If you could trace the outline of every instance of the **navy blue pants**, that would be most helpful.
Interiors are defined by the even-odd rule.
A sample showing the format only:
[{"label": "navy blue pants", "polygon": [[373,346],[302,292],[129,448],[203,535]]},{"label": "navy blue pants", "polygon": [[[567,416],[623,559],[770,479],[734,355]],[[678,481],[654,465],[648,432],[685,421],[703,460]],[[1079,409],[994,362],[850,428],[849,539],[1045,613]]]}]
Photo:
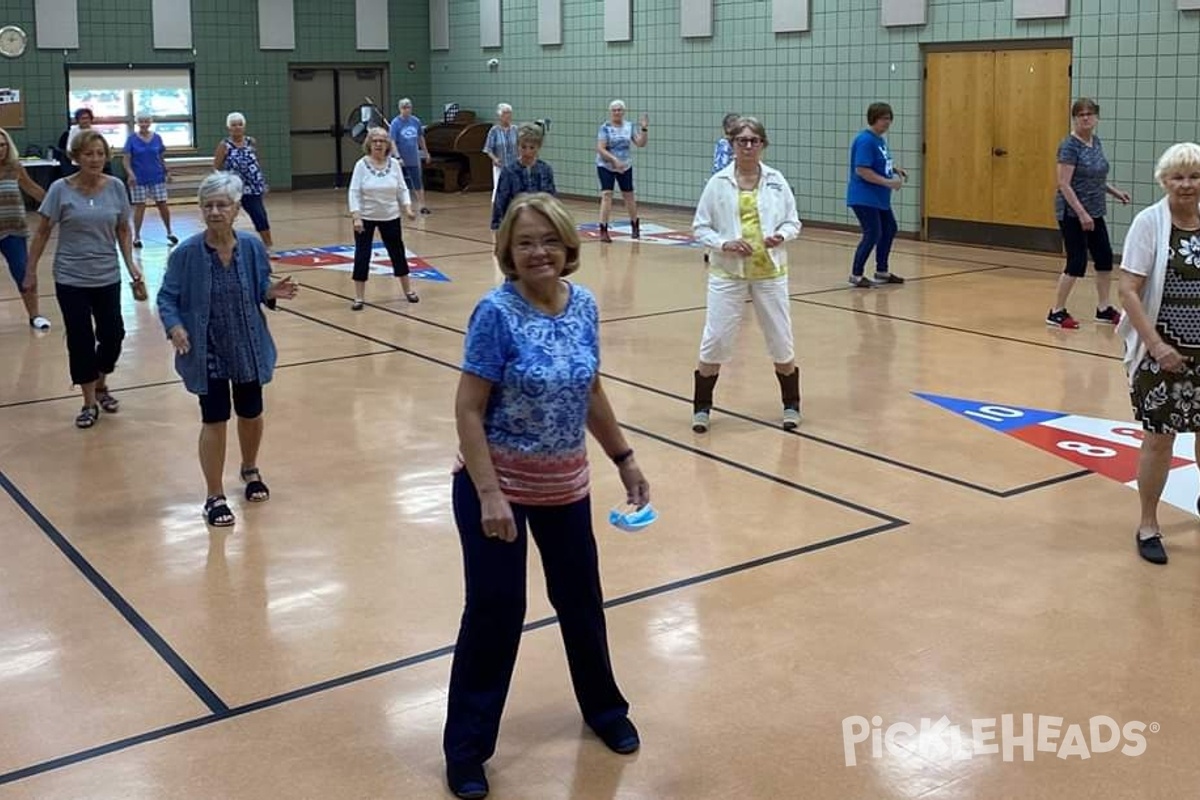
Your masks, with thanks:
[{"label": "navy blue pants", "polygon": [[517,655],[526,609],[527,529],[540,551],[549,598],[557,614],[575,693],[585,721],[595,728],[628,713],[628,704],[617,687],[610,662],[595,539],[592,531],[590,497],[565,506],[512,506],[518,530],[517,540],[509,543],[484,536],[477,492],[465,469],[460,471],[453,480],[453,508],[463,550],[466,590],[465,606],[452,665],[444,743],[445,760],[452,763],[481,764],[494,754],[500,721]]},{"label": "navy blue pants", "polygon": [[862,276],[868,258],[873,248],[876,255],[876,272],[885,273],[889,271],[889,260],[890,252],[898,227],[892,210],[853,204],[851,207],[858,219],[864,233],[855,253],[851,273],[856,276]]}]

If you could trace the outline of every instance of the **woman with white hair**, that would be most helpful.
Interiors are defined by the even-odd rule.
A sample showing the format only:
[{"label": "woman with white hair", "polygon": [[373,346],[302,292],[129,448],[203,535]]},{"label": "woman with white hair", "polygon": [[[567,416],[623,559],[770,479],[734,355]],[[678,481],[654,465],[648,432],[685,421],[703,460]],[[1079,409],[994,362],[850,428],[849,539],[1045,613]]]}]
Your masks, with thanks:
[{"label": "woman with white hair", "polygon": [[166,229],[168,244],[173,247],[180,240],[172,233],[170,212],[167,204],[168,196],[167,180],[169,175],[165,160],[166,147],[160,135],[150,129],[153,121],[150,114],[142,112],[136,116],[137,130],[128,137],[123,148],[123,166],[134,209],[134,248],[141,248],[143,244],[140,236],[148,199],[154,202]]},{"label": "woman with white hair", "polygon": [[355,166],[348,192],[348,199],[355,235],[355,250],[353,272],[355,295],[351,308],[357,312],[363,309],[366,283],[369,273],[375,230],[378,229],[405,297],[411,303],[419,303],[419,297],[411,286],[400,217],[402,207],[410,221],[416,217],[399,162],[390,156],[392,144],[388,131],[380,127],[369,128],[363,147],[365,154]]},{"label": "woman with white hair", "polygon": [[596,166],[601,189],[600,218],[600,241],[611,242],[609,224],[614,186],[620,187],[624,204],[630,219],[632,239],[640,239],[640,225],[633,182],[633,162],[631,146],[645,147],[648,141],[649,117],[645,113],[639,118],[638,131],[634,130],[633,123],[625,120],[626,106],[623,100],[613,100],[609,105],[610,119],[601,125],[598,132],[596,149],[597,153]]},{"label": "woman with white hair", "polygon": [[504,169],[517,161],[517,128],[512,124],[513,110],[510,104],[500,103],[497,107],[497,124],[492,126],[488,133],[483,150],[493,162],[493,183],[492,200],[494,204],[501,173]]},{"label": "woman with white hair", "polygon": [[[1200,433],[1200,206],[1200,145],[1188,142],[1173,145],[1164,152],[1156,166],[1155,177],[1166,193],[1163,199],[1136,215],[1126,235],[1120,269],[1119,295],[1125,311],[1117,328],[1125,343],[1124,365],[1130,382],[1134,414],[1144,427],[1137,479],[1142,513],[1135,540],[1141,557],[1154,564],[1168,563],[1157,519],[1157,506],[1171,467],[1176,433]],[[1196,457],[1200,462],[1200,437],[1196,440]]]},{"label": "woman with white hair", "polygon": [[245,135],[246,118],[241,112],[232,112],[227,116],[226,123],[229,135],[217,145],[213,163],[215,169],[233,172],[241,178],[244,189],[241,199],[241,206],[247,213],[266,247],[270,258],[276,257],[272,254],[273,243],[268,216],[263,199],[268,190],[268,185],[259,161],[260,152],[256,140]]},{"label": "woman with white hair", "polygon": [[263,386],[271,380],[276,360],[276,351],[261,306],[273,308],[277,299],[293,299],[298,288],[289,276],[273,284],[267,251],[255,237],[235,230],[233,225],[245,196],[242,178],[230,172],[216,172],[203,179],[197,194],[206,230],[187,239],[171,253],[157,301],[160,319],[176,353],[175,367],[188,391],[199,396],[202,424],[199,442],[199,458],[207,489],[204,513],[209,526],[222,527],[233,526],[235,519],[224,494],[223,474],[226,451],[226,427],[232,410],[236,412],[241,459],[240,479],[245,483],[244,497],[249,503],[269,500],[270,492],[258,468],[257,459],[263,433]]},{"label": "woman with white hair", "polygon": [[413,114],[413,104],[410,98],[402,98],[398,104],[399,114],[390,122],[389,135],[396,148],[408,189],[414,193],[421,215],[429,215],[431,210],[426,206],[422,170],[422,162],[430,159],[424,135],[424,126],[420,119]]}]

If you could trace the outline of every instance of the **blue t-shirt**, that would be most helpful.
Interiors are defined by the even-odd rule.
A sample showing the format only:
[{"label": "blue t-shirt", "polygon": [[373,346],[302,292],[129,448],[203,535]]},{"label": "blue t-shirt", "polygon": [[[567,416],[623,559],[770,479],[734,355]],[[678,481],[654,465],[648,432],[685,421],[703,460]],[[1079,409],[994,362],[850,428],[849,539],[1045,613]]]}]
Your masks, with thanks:
[{"label": "blue t-shirt", "polygon": [[722,137],[718,139],[714,147],[713,162],[711,174],[715,174],[726,167],[733,161],[734,155],[732,145],[727,138]]},{"label": "blue t-shirt", "polygon": [[599,313],[593,294],[581,286],[568,283],[570,294],[565,309],[553,317],[528,304],[511,281],[492,290],[477,304],[468,325],[462,369],[494,384],[484,417],[484,428],[501,489],[511,501],[534,505],[558,505],[576,501],[587,494],[588,480],[585,435],[592,386],[599,369]]},{"label": "blue t-shirt", "polygon": [[130,156],[132,171],[138,184],[148,187],[165,183],[166,175],[161,158],[165,152],[165,146],[159,134],[153,133],[149,142],[145,141],[135,133],[127,138],[124,147],[124,152]]},{"label": "blue t-shirt", "polygon": [[[1088,215],[1094,218],[1102,218],[1106,212],[1107,190],[1107,177],[1110,167],[1099,137],[1094,135],[1090,146],[1074,135],[1068,135],[1060,144],[1056,159],[1057,163],[1071,165],[1074,169],[1071,180],[1071,187]],[[1060,190],[1055,194],[1055,214],[1058,219],[1077,216],[1075,212],[1067,203]]]},{"label": "blue t-shirt", "polygon": [[851,146],[849,175],[847,193],[847,206],[857,205],[883,209],[890,209],[892,190],[888,187],[871,183],[859,176],[855,170],[859,167],[866,167],[883,177],[890,179],[894,177],[894,165],[885,139],[869,129],[865,129],[856,136]]},{"label": "blue t-shirt", "polygon": [[[633,123],[626,121],[620,126],[615,126],[610,122],[605,122],[600,126],[597,137],[597,143],[603,143],[611,155],[627,166],[632,166],[632,156],[631,151],[633,132]],[[612,170],[613,165],[597,153],[596,166]]]},{"label": "blue t-shirt", "polygon": [[423,126],[419,118],[411,114],[406,120],[398,115],[391,123],[389,130],[390,137],[396,145],[401,161],[405,167],[414,167],[420,164],[420,138],[423,132]]}]

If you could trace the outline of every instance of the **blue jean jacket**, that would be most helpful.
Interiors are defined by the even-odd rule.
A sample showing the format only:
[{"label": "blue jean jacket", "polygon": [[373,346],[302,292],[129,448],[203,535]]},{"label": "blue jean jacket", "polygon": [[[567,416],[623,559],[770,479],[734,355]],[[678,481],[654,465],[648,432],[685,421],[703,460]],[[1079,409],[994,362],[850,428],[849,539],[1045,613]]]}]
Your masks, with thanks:
[{"label": "blue jean jacket", "polygon": [[[170,255],[162,286],[157,296],[157,305],[160,319],[167,333],[177,325],[182,325],[189,337],[191,347],[187,354],[176,354],[175,367],[188,391],[195,394],[206,394],[208,387],[207,361],[208,331],[212,297],[212,282],[210,260],[204,244],[204,232],[185,239]],[[257,360],[258,382],[263,385],[271,381],[277,355],[261,306],[274,307],[274,301],[267,299],[271,269],[268,254],[257,237],[236,230],[238,256],[236,266],[242,289],[242,300],[246,319],[250,321],[251,335],[259,338],[255,349],[261,358]]]}]

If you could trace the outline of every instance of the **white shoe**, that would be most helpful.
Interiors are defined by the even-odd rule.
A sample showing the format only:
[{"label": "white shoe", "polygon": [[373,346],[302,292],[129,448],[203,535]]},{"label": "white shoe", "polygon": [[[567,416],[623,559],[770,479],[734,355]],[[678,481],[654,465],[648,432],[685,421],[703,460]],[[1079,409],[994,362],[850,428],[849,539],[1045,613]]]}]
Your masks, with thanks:
[{"label": "white shoe", "polygon": [[706,411],[700,411],[694,413],[692,421],[692,430],[696,433],[705,433],[708,431],[710,422],[710,412]]},{"label": "white shoe", "polygon": [[783,412],[782,426],[784,430],[793,430],[797,428],[802,420],[802,416],[799,409],[785,408]]},{"label": "white shoe", "polygon": [[31,318],[29,322],[31,327],[39,331],[47,331],[51,329],[51,324],[49,320],[43,316],[39,315]]}]

